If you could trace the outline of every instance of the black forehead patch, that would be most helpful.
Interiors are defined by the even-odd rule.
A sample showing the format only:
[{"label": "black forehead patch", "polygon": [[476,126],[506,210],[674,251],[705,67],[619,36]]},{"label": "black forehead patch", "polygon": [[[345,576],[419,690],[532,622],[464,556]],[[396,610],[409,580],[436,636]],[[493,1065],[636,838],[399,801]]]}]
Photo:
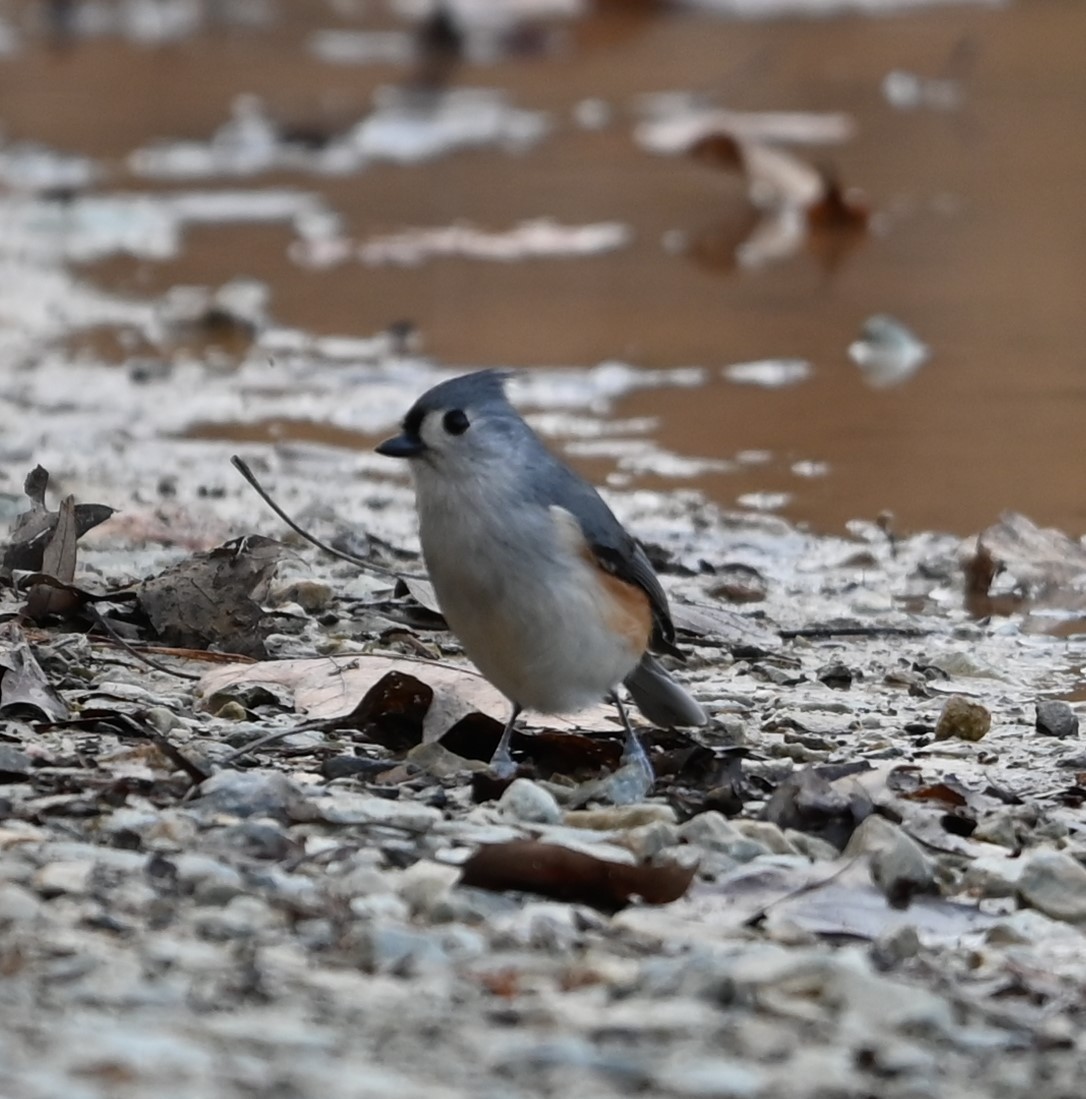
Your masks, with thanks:
[{"label": "black forehead patch", "polygon": [[402,424],[404,433],[413,437],[419,437],[423,420],[426,413],[419,403],[416,403],[408,412],[404,418]]}]

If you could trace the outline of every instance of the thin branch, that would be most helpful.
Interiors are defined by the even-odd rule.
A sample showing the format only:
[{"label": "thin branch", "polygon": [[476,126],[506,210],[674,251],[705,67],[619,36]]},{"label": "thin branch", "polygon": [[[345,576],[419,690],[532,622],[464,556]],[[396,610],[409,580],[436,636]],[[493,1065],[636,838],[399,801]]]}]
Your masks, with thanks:
[{"label": "thin branch", "polygon": [[295,522],[273,499],[262,486],[246,462],[236,454],[231,457],[232,464],[277,516],[298,534],[319,549],[335,557],[353,564],[362,569],[395,580],[405,576],[415,579],[425,579],[424,576],[401,573],[340,550],[322,541]]}]

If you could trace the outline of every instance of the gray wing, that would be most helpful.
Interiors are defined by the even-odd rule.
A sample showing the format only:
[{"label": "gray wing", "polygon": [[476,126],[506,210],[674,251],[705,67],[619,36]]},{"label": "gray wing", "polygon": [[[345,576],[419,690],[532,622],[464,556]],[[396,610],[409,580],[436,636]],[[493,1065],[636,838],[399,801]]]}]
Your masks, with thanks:
[{"label": "gray wing", "polygon": [[675,633],[666,595],[642,547],[624,528],[596,490],[542,447],[542,456],[536,464],[532,482],[538,501],[547,506],[556,505],[570,512],[578,521],[590,547],[600,565],[616,577],[641,588],[649,597],[654,623],[651,646],[654,650],[682,658],[682,654],[674,645]]}]

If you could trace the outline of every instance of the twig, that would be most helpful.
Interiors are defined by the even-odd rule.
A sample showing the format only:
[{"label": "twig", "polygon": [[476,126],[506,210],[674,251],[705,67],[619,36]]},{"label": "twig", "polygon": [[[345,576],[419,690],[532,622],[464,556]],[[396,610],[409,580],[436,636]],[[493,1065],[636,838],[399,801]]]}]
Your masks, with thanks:
[{"label": "twig", "polygon": [[337,549],[322,541],[299,525],[278,505],[261,485],[255,475],[245,461],[236,454],[231,457],[232,464],[270,508],[294,531],[319,549],[335,557],[353,564],[360,568],[391,579],[406,577],[422,580],[426,578],[420,575],[401,573]]},{"label": "twig", "polygon": [[90,613],[96,624],[100,626],[113,641],[136,659],[154,669],[179,678],[195,681],[201,679],[200,675],[172,669],[154,660],[136,649],[116,631],[114,627],[101,615],[93,604],[87,603],[85,607]]},{"label": "twig", "polygon": [[932,631],[914,627],[846,626],[837,627],[831,626],[816,626],[793,629],[782,629],[778,631],[782,639],[808,638],[859,637],[917,637],[928,636]]}]

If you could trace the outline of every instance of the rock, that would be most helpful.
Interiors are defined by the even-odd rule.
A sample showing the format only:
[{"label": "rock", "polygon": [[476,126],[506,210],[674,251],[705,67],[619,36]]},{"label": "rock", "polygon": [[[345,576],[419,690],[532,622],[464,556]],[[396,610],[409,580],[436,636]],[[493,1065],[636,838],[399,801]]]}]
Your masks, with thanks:
[{"label": "rock", "polygon": [[31,762],[29,757],[23,752],[8,744],[0,744],[0,784],[22,781],[31,772]]},{"label": "rock", "polygon": [[680,834],[676,825],[659,821],[626,830],[617,840],[640,861],[652,859],[659,855],[664,850],[675,847],[680,843]]},{"label": "rock", "polygon": [[43,903],[33,892],[17,884],[0,882],[0,928],[11,924],[35,922],[43,918]]},{"label": "rock", "polygon": [[975,896],[989,898],[1011,897],[1015,895],[1025,864],[1023,859],[986,855],[973,859],[969,864],[962,878],[962,888]]},{"label": "rock", "polygon": [[296,579],[274,587],[271,594],[271,601],[276,605],[288,602],[296,603],[303,609],[311,614],[326,608],[334,597],[334,589],[330,583],[322,580],[306,578]]},{"label": "rock", "polygon": [[197,852],[187,852],[169,860],[174,869],[176,882],[185,892],[191,892],[198,903],[205,905],[225,905],[244,891],[243,880],[238,871],[214,858]]},{"label": "rock", "polygon": [[504,816],[527,823],[556,824],[562,819],[562,811],[553,795],[537,784],[526,778],[517,778],[507,787],[497,804],[498,811]]},{"label": "rock", "polygon": [[734,822],[736,828],[740,834],[764,847],[771,853],[792,855],[797,854],[797,850],[787,838],[781,828],[769,821],[741,819]]},{"label": "rock", "polygon": [[991,715],[985,707],[960,695],[952,695],[946,700],[935,727],[934,736],[936,740],[945,740],[954,738],[975,742],[983,738],[991,727]]},{"label": "rock", "polygon": [[442,819],[441,811],[432,807],[405,800],[394,800],[342,790],[338,790],[331,794],[313,798],[311,804],[319,819],[331,824],[378,824],[401,828],[411,832],[425,832]]},{"label": "rock", "polygon": [[1020,902],[1034,908],[1055,919],[1071,923],[1086,923],[1086,868],[1064,852],[1047,850],[1038,852],[1030,857],[1023,868],[1018,884],[1017,892]]},{"label": "rock", "polygon": [[864,853],[869,854],[871,878],[884,894],[893,907],[906,908],[914,895],[936,891],[933,867],[917,843],[897,826],[875,814],[866,818],[855,831],[843,853],[847,857],[854,857]]},{"label": "rock", "polygon": [[745,1066],[725,1057],[691,1057],[688,1053],[670,1057],[653,1073],[654,1084],[664,1091],[691,1099],[748,1099],[748,1097],[764,1095],[768,1079],[764,1071],[754,1066]]},{"label": "rock", "polygon": [[185,728],[185,723],[179,716],[165,706],[157,705],[146,710],[144,716],[147,723],[159,733],[165,736],[177,730]]},{"label": "rock", "polygon": [[1079,723],[1077,715],[1067,703],[1062,701],[1047,700],[1036,702],[1036,731],[1043,735],[1060,738],[1076,736],[1079,730]]},{"label": "rock", "polygon": [[33,888],[47,898],[68,894],[80,896],[88,892],[95,863],[88,861],[60,861],[47,863],[34,874],[32,880]]},{"label": "rock", "polygon": [[564,822],[571,827],[600,831],[614,831],[630,829],[658,822],[673,824],[677,819],[675,811],[669,805],[648,803],[590,809],[570,810],[565,814]]},{"label": "rock", "polygon": [[204,910],[197,915],[195,922],[198,929],[211,940],[245,939],[257,936],[262,931],[283,926],[284,917],[262,898],[250,895],[236,895],[222,908]]},{"label": "rock", "polygon": [[426,860],[420,860],[400,874],[396,882],[397,892],[410,908],[413,915],[429,915],[444,903],[450,891],[460,877],[460,871],[458,867]]},{"label": "rock", "polygon": [[738,842],[742,837],[737,828],[720,813],[716,811],[707,811],[693,817],[682,825],[679,830],[680,836],[690,844],[725,853],[729,853],[732,846]]},{"label": "rock", "polygon": [[241,817],[259,816],[272,818],[284,822],[292,819],[309,819],[302,809],[305,801],[300,792],[284,775],[275,771],[253,770],[224,770],[218,772],[201,784],[198,798],[192,803],[194,808],[206,812],[216,812]]}]

